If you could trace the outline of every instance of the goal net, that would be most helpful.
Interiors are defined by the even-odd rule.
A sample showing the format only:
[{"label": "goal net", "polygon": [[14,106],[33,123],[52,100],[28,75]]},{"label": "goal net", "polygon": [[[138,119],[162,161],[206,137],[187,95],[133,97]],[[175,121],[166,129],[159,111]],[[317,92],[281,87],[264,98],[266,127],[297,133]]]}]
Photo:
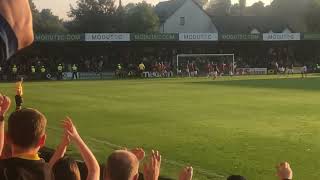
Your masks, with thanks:
[{"label": "goal net", "polygon": [[205,76],[209,75],[216,67],[218,69],[219,75],[232,75],[234,74],[235,62],[235,58],[234,54],[178,54],[176,60],[176,67],[177,75],[184,76]]}]

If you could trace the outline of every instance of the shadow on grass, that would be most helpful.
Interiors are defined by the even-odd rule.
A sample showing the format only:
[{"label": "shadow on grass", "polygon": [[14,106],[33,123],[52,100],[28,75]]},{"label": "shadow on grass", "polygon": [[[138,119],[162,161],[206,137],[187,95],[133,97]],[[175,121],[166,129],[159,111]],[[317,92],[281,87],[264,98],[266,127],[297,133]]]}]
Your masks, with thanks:
[{"label": "shadow on grass", "polygon": [[197,84],[223,86],[241,87],[256,88],[262,88],[281,89],[300,90],[315,91],[319,91],[320,89],[320,77],[318,76],[313,76],[313,77],[303,79],[301,78],[289,78],[257,79],[240,79],[221,81],[217,80],[217,81],[212,80],[195,82],[187,82],[190,83]]}]

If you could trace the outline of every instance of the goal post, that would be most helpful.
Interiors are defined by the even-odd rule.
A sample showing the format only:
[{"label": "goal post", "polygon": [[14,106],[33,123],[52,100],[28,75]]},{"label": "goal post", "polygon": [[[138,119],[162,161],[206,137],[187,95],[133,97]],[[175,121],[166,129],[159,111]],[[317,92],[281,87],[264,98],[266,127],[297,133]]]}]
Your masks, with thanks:
[{"label": "goal post", "polygon": [[[187,63],[196,62],[194,63],[199,63],[199,61],[207,63],[210,62],[218,64],[225,63],[231,64],[232,63],[231,69],[232,73],[234,73],[235,59],[235,55],[233,54],[178,54],[176,57],[176,68],[177,74],[183,70],[183,65],[185,65]],[[183,57],[185,60],[186,61],[181,60]]]}]

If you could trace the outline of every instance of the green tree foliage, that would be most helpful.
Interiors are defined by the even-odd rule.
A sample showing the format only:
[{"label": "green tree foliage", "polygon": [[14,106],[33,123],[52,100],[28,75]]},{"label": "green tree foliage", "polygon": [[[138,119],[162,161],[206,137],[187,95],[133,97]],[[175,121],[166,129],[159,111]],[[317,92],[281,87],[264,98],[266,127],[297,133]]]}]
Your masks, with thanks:
[{"label": "green tree foliage", "polygon": [[206,10],[209,14],[216,16],[225,16],[230,14],[231,2],[231,0],[211,0]]},{"label": "green tree foliage", "polygon": [[308,31],[311,32],[320,32],[320,20],[319,22],[320,16],[320,0],[313,0],[310,4],[308,10],[309,8],[309,10],[305,17],[306,22]]},{"label": "green tree foliage", "polygon": [[159,26],[159,22],[158,18],[154,12],[153,7],[145,2],[134,4],[131,3],[124,7],[120,7],[116,8],[115,5],[114,0],[77,0],[77,7],[71,7],[70,11],[69,16],[72,20],[66,24],[71,31],[78,32],[153,32],[157,31]]},{"label": "green tree foliage", "polygon": [[116,22],[116,9],[115,5],[114,0],[78,0],[75,8],[72,5],[70,11],[68,15],[72,20],[67,23],[67,27],[74,32],[116,32],[116,26],[115,28]]},{"label": "green tree foliage", "polygon": [[246,0],[239,0],[239,2],[240,14],[243,15],[246,7]]},{"label": "green tree foliage", "polygon": [[144,1],[145,2],[139,3],[134,7],[129,8],[126,15],[127,16],[126,21],[128,25],[128,31],[131,32],[157,32],[159,29],[159,19],[157,15],[155,13],[152,6]]},{"label": "green tree foliage", "polygon": [[194,0],[199,6],[203,8],[209,1],[210,0]]},{"label": "green tree foliage", "polygon": [[32,13],[33,16],[34,30],[37,33],[52,33],[65,32],[67,31],[63,24],[63,22],[59,17],[54,15],[50,9],[44,9],[40,11],[38,10],[32,0],[29,0]]},{"label": "green tree foliage", "polygon": [[254,16],[264,16],[268,15],[267,12],[267,7],[265,7],[264,3],[261,1],[255,3],[251,6],[246,8],[244,13],[247,15]]}]

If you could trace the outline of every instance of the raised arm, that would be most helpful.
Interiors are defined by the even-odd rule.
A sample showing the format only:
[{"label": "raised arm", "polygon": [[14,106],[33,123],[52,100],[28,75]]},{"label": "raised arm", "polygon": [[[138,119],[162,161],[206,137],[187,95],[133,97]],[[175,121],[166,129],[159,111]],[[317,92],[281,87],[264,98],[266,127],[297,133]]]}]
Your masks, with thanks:
[{"label": "raised arm", "polygon": [[193,172],[193,168],[191,167],[185,167],[185,169],[184,167],[180,173],[179,178],[179,180],[192,180]]},{"label": "raised arm", "polygon": [[49,162],[49,165],[51,169],[58,160],[64,157],[65,153],[70,142],[70,139],[67,133],[65,127],[64,130],[63,136],[61,142],[58,146],[57,149],[56,149],[54,154],[51,158]]},{"label": "raised arm", "polygon": [[161,156],[159,152],[157,151],[152,150],[152,152],[150,156],[149,162],[146,162],[144,165],[144,180],[158,180],[160,174],[161,160]]},{"label": "raised arm", "polygon": [[86,179],[89,180],[99,180],[100,176],[100,168],[98,163],[96,159],[91,151],[84,142],[78,133],[72,121],[69,117],[67,117],[65,123],[65,128],[67,129],[67,133],[72,141],[73,142],[74,142],[82,157],[88,169],[88,174]]},{"label": "raised arm", "polygon": [[6,114],[10,107],[11,103],[11,102],[10,98],[4,95],[0,94],[0,154],[2,154],[4,143],[4,137],[5,131],[4,133],[5,124],[5,120],[4,122]]},{"label": "raised arm", "polygon": [[281,162],[283,163],[279,163],[276,167],[277,175],[279,179],[280,180],[292,180],[293,176],[293,172],[291,168],[289,163],[287,162]]},{"label": "raised arm", "polygon": [[5,33],[6,31],[6,35],[9,39],[9,46],[13,47],[12,44],[15,44],[15,49],[11,50],[10,51],[10,56],[15,52],[13,51],[19,50],[31,44],[32,43],[34,38],[33,29],[32,15],[29,3],[29,0],[0,0],[0,14],[2,17],[2,21],[6,21],[1,23],[0,23],[2,27],[0,27]]}]

